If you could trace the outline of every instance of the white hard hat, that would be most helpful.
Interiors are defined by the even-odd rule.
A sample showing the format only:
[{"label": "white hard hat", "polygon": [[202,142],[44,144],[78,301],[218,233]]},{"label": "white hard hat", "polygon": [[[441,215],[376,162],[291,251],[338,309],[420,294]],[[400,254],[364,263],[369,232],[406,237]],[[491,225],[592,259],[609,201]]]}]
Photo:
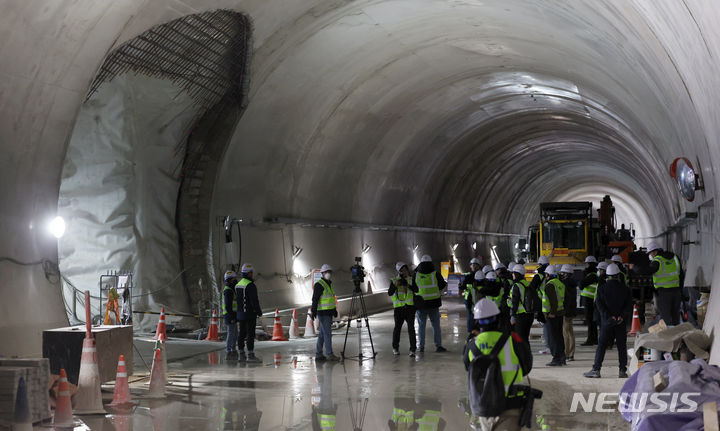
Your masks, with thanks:
[{"label": "white hard hat", "polygon": [[510,261],[507,265],[507,269],[510,270],[512,270],[516,264],[516,262],[512,261]]},{"label": "white hard hat", "polygon": [[408,265],[404,262],[400,261],[398,262],[397,262],[395,267],[397,272],[400,272],[403,266],[407,266]]},{"label": "white hard hat", "polygon": [[647,251],[650,252],[657,250],[662,250],[662,246],[660,246],[660,244],[654,241],[651,241],[647,247]]},{"label": "white hard hat", "polygon": [[470,261],[471,266],[473,264],[481,265],[480,264],[480,263],[479,259],[475,258],[472,258]]},{"label": "white hard hat", "polygon": [[545,270],[545,274],[552,275],[557,275],[557,271],[554,265],[548,265],[548,266]]},{"label": "white hard hat", "polygon": [[244,273],[248,273],[254,271],[254,268],[252,264],[250,263],[245,263],[242,265],[241,272]]},{"label": "white hard hat", "polygon": [[432,262],[432,259],[430,255],[426,254],[421,256],[421,262]]},{"label": "white hard hat", "polygon": [[595,256],[589,255],[585,258],[584,262],[587,263],[597,263],[597,258],[596,260]]},{"label": "white hard hat", "polygon": [[538,259],[538,264],[544,265],[549,264],[549,259],[547,255],[541,255]]},{"label": "white hard hat", "polygon": [[476,303],[473,310],[475,319],[486,319],[494,317],[500,314],[500,311],[498,307],[495,302],[487,298],[483,298]]},{"label": "white hard hat", "polygon": [[608,263],[604,261],[599,263],[598,264],[597,269],[605,270],[608,266]]},{"label": "white hard hat", "polygon": [[490,271],[485,275],[486,279],[491,280],[495,280],[497,279],[497,275],[494,271]]},{"label": "white hard hat", "polygon": [[560,272],[570,274],[572,274],[574,271],[571,265],[567,264],[563,264],[560,270]]},{"label": "white hard hat", "polygon": [[616,254],[611,257],[611,261],[619,263],[622,263],[623,261],[622,257],[620,255]]},{"label": "white hard hat", "polygon": [[476,272],[475,273],[474,278],[476,281],[480,281],[484,279],[485,279],[485,274],[480,270]]},{"label": "white hard hat", "polygon": [[320,270],[321,273],[328,272],[328,271],[332,271],[332,267],[328,264],[323,264]]},{"label": "white hard hat", "polygon": [[500,269],[507,269],[507,267],[501,262],[499,262],[495,265],[494,270],[497,271]]},{"label": "white hard hat", "polygon": [[526,272],[526,269],[524,265],[520,264],[515,264],[513,267],[513,272],[519,273],[520,274],[524,276]]},{"label": "white hard hat", "polygon": [[486,275],[489,271],[490,273],[493,269],[492,266],[488,265],[485,265],[482,269],[482,270]]},{"label": "white hard hat", "polygon": [[230,270],[231,271],[227,271],[224,275],[224,281],[226,281],[233,278],[237,278],[237,274],[234,271]]},{"label": "white hard hat", "polygon": [[620,273],[619,267],[614,263],[608,265],[606,272],[607,275],[610,276],[616,275]]}]

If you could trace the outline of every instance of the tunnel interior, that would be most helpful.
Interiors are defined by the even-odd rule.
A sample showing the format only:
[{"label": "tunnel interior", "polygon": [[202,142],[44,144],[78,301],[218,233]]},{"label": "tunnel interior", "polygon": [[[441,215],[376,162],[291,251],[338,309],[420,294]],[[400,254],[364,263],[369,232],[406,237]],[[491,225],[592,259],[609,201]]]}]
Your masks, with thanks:
[{"label": "tunnel interior", "polygon": [[[163,0],[128,12],[127,23],[112,28],[117,35],[85,64],[84,98],[66,119],[73,125],[57,178],[47,189],[59,191],[57,212],[67,219],[68,232],[57,247],[62,275],[80,290],[97,285],[97,277],[106,269],[133,269],[139,278],[138,308],[165,304],[180,312],[203,314],[218,303],[218,281],[236,257],[256,265],[263,309],[288,308],[308,303],[311,270],[326,262],[337,268],[339,296],[349,296],[352,286],[346,269],[362,255],[374,293],[384,288],[397,260],[413,262],[427,252],[437,261],[455,258],[461,271],[473,255],[490,259],[494,245],[501,261],[515,258],[515,244],[536,220],[540,201],[589,200],[596,206],[603,195],[612,196],[619,222],[634,226],[640,247],[656,237],[681,254],[696,284],[709,285],[714,277],[716,165],[720,124],[711,88],[720,88],[717,66],[720,45],[714,18],[720,16],[717,6],[707,4],[620,2],[480,2],[472,0],[311,1],[293,5],[278,1],[236,3],[217,0],[200,8],[172,8]],[[691,203],[681,197],[667,168],[676,157],[688,157],[706,185]],[[243,221],[232,244],[238,252],[227,254],[222,222],[226,216]],[[143,63],[133,58],[148,49],[178,54],[175,60],[158,55]],[[678,225],[687,213],[698,213],[697,223]],[[182,34],[189,45],[179,45],[169,34]],[[208,72],[209,55],[222,67]],[[188,86],[187,81],[200,77],[202,85]]]}]

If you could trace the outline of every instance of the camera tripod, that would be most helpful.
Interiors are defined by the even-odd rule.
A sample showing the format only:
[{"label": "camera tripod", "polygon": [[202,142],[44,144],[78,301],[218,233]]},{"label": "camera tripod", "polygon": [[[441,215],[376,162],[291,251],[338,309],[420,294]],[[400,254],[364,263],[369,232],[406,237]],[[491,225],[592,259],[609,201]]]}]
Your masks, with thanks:
[{"label": "camera tripod", "polygon": [[[343,347],[341,354],[342,359],[357,359],[360,363],[365,358],[362,351],[361,334],[362,320],[364,319],[368,334],[372,351],[372,355],[371,359],[375,359],[377,354],[375,350],[369,325],[369,321],[363,293],[359,283],[355,283],[355,288],[351,300],[350,310],[348,314],[346,332]],[[355,312],[358,312],[358,316],[356,317],[358,330],[357,332],[358,338],[358,356],[346,356],[345,353],[351,322],[355,317]]]}]

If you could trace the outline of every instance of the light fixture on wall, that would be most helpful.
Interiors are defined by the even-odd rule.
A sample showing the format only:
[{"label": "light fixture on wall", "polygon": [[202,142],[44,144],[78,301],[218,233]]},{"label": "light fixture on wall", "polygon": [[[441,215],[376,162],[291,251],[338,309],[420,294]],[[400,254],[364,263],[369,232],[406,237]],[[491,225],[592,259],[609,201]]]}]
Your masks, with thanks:
[{"label": "light fixture on wall", "polygon": [[472,246],[473,250],[477,250],[478,244],[476,240],[475,242],[473,242]]},{"label": "light fixture on wall", "polygon": [[362,254],[365,254],[369,252],[372,247],[368,244],[363,244],[362,250]]},{"label": "light fixture on wall", "polygon": [[459,243],[455,243],[451,245],[451,247],[453,254],[454,254],[459,245]]},{"label": "light fixture on wall", "polygon": [[294,245],[293,248],[292,254],[292,258],[295,259],[302,253],[303,249],[299,247]]},{"label": "light fixture on wall", "polygon": [[48,224],[48,229],[50,233],[58,239],[60,239],[64,235],[66,227],[63,217],[57,216]]},{"label": "light fixture on wall", "polygon": [[704,189],[701,177],[698,171],[697,173],[690,161],[687,158],[681,157],[680,158],[676,158],[670,166],[670,176],[676,180],[679,189],[682,196],[689,201],[694,201],[695,191]]}]

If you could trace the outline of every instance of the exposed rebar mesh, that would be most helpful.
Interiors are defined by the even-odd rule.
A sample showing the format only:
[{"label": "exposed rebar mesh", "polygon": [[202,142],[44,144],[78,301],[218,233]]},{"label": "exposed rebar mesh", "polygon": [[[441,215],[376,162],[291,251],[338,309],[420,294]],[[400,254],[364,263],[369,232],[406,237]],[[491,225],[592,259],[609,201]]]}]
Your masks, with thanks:
[{"label": "exposed rebar mesh", "polygon": [[246,69],[249,48],[250,24],[246,15],[226,10],[218,10],[183,17],[152,28],[115,49],[106,59],[91,85],[85,100],[89,100],[101,85],[126,72],[139,73],[170,80],[179,84],[202,107],[209,110],[227,94],[229,100],[241,106],[244,100]]}]

